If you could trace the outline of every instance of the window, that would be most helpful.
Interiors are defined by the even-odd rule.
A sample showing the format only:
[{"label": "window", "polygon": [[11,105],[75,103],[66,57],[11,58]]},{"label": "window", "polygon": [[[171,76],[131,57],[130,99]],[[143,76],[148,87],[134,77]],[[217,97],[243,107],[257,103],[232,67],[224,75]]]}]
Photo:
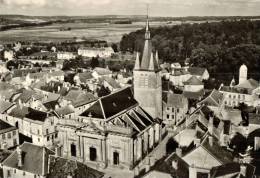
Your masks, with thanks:
[{"label": "window", "polygon": [[118,165],[119,163],[119,153],[117,152],[113,152],[113,161],[114,165]]},{"label": "window", "polygon": [[3,141],[5,138],[5,134],[3,132],[2,137]]},{"label": "window", "polygon": [[174,112],[174,108],[172,108],[172,112]]},{"label": "window", "polygon": [[49,132],[47,128],[46,130],[46,134],[49,134]]},{"label": "window", "polygon": [[170,117],[168,113],[167,115],[167,119],[171,118]]},{"label": "window", "polygon": [[13,131],[13,136],[15,136],[16,135],[16,131]]},{"label": "window", "polygon": [[38,138],[38,142],[40,142],[40,138]]},{"label": "window", "polygon": [[58,137],[58,133],[55,133],[55,138],[57,138]]},{"label": "window", "polygon": [[17,145],[17,140],[15,139],[13,139],[13,144],[14,146]]},{"label": "window", "polygon": [[8,133],[8,138],[9,140],[12,136],[11,133]]},{"label": "window", "polygon": [[40,134],[40,130],[38,128],[37,132],[38,136]]},{"label": "window", "polygon": [[179,113],[179,108],[177,108],[177,113]]},{"label": "window", "polygon": [[96,148],[92,147],[91,146],[89,150],[90,154],[90,160],[92,161],[96,161],[97,155]]},{"label": "window", "polygon": [[231,98],[231,94],[229,94],[229,98]]},{"label": "window", "polygon": [[72,143],[71,146],[71,156],[77,157],[76,156],[76,145]]},{"label": "window", "polygon": [[238,95],[238,99],[240,99],[240,95]]},{"label": "window", "polygon": [[47,140],[48,142],[50,138],[51,137],[47,136]]},{"label": "window", "polygon": [[10,170],[7,170],[7,176],[10,177],[11,175],[11,174]]}]

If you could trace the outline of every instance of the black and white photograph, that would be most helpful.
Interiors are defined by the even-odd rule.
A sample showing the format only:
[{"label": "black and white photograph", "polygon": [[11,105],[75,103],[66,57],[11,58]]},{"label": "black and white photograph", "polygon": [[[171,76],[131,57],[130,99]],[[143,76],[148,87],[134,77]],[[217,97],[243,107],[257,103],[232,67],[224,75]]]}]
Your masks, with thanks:
[{"label": "black and white photograph", "polygon": [[260,178],[260,0],[0,0],[0,178]]}]

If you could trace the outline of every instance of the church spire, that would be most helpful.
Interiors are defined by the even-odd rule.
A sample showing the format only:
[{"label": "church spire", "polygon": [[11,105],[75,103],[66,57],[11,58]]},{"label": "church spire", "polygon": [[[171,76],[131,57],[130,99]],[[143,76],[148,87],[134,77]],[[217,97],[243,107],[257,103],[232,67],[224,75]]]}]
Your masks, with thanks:
[{"label": "church spire", "polygon": [[138,51],[136,54],[136,60],[134,69],[137,70],[141,69],[140,68],[140,64],[139,53]]},{"label": "church spire", "polygon": [[153,53],[151,53],[150,61],[149,66],[149,70],[154,71],[155,69],[154,60]]},{"label": "church spire", "polygon": [[149,25],[149,14],[148,16],[149,12],[149,7],[147,4],[147,15],[146,26],[145,39],[146,40],[150,40],[150,36]]}]

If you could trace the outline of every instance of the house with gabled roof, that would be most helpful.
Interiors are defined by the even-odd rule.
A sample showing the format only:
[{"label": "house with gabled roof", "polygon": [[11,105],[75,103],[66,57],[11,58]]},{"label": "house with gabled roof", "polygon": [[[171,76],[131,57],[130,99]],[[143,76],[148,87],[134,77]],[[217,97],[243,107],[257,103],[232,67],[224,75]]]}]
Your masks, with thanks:
[{"label": "house with gabled roof", "polygon": [[3,166],[3,172],[4,178],[10,178],[8,177],[19,178],[23,177],[30,178],[36,178],[34,177],[42,178],[46,178],[46,177],[48,173],[48,163],[49,155],[54,155],[55,153],[47,148],[45,147],[39,146],[29,143],[25,142],[20,146],[9,156],[4,160],[2,164]]},{"label": "house with gabled roof", "polygon": [[38,110],[18,104],[8,112],[1,115],[0,119],[19,129],[19,132],[31,138],[32,138],[32,142],[37,145],[40,145],[51,146],[56,142],[58,141],[58,135],[57,128],[54,126],[56,125],[58,121],[58,117],[52,112],[47,112]]},{"label": "house with gabled roof", "polygon": [[63,151],[62,155],[66,157],[76,159],[83,162],[96,164],[98,166],[104,167],[109,166],[114,167],[131,169],[141,160],[160,142],[161,136],[163,133],[162,127],[159,121],[153,118],[142,109],[134,98],[131,88],[126,88],[98,99],[88,108],[81,114],[76,117],[60,119],[58,126],[59,130],[59,134]]}]

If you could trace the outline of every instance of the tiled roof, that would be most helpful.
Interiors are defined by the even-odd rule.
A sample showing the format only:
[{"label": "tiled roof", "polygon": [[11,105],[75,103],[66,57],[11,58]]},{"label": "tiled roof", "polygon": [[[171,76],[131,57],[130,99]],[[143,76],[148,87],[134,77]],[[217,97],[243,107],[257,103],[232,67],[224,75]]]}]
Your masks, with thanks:
[{"label": "tiled roof", "polygon": [[80,90],[70,90],[66,96],[63,98],[66,100],[71,101],[73,106],[76,107],[78,107],[91,102],[95,100],[96,100],[96,98],[93,94]]},{"label": "tiled roof", "polygon": [[202,82],[195,76],[193,76],[185,82],[184,83],[183,81],[184,85],[204,85],[203,82]]},{"label": "tiled roof", "polygon": [[200,102],[198,103],[200,104],[204,104],[208,106],[220,106],[221,103],[223,99],[224,98],[222,93],[217,90],[214,89],[211,93],[210,95]]},{"label": "tiled roof", "polygon": [[193,75],[202,76],[207,69],[206,68],[196,67],[189,67],[188,70],[192,76]]},{"label": "tiled roof", "polygon": [[64,116],[69,114],[74,113],[74,109],[73,108],[69,106],[64,106],[66,107],[62,107],[55,110],[56,113],[60,116]]},{"label": "tiled roof", "polygon": [[[253,165],[249,164],[245,164],[233,162],[234,163],[229,163],[216,167],[212,168],[212,170],[210,172],[211,177],[214,178],[219,178],[223,177],[228,176],[236,178],[252,178],[254,177],[255,167]],[[245,176],[241,174],[240,175],[241,169],[241,165],[245,166],[246,169]]]},{"label": "tiled roof", "polygon": [[186,98],[191,99],[199,100],[204,94],[204,90],[201,90],[197,92],[184,91],[183,94]]},{"label": "tiled roof", "polygon": [[259,85],[259,84],[256,80],[252,79],[247,79],[249,80],[246,80],[239,84],[234,87],[238,88],[253,89],[257,88]]},{"label": "tiled roof", "polygon": [[95,71],[100,75],[108,75],[113,74],[111,73],[113,72],[108,69],[99,67],[95,67],[97,68],[94,68],[94,72]]},{"label": "tiled roof", "polygon": [[[55,154],[52,151],[44,147],[39,146],[28,143],[23,143],[20,147],[20,148],[22,152],[22,158],[23,166],[20,168],[19,169],[24,171],[38,175],[46,175],[48,171],[48,159],[49,155]],[[9,167],[14,168],[18,168],[18,155],[17,151],[14,151],[3,163],[3,165]]]},{"label": "tiled roof", "polygon": [[90,72],[83,72],[85,73],[80,73],[78,74],[79,78],[80,81],[84,83],[88,80],[93,78],[92,73]]},{"label": "tiled roof", "polygon": [[14,104],[3,100],[1,98],[0,101],[0,113],[2,113],[6,111],[13,106],[14,106]]},{"label": "tiled roof", "polygon": [[183,94],[176,94],[169,92],[166,93],[165,91],[163,94],[163,100],[169,108],[170,107],[183,108],[185,104],[185,99],[186,99]]},{"label": "tiled roof", "polygon": [[232,153],[227,150],[219,145],[218,141],[214,136],[213,139],[213,144],[212,146],[210,145],[208,137],[206,137],[202,143],[201,146],[205,149],[213,156],[223,164],[224,164],[228,163],[233,162],[234,157],[233,157]]},{"label": "tiled roof", "polygon": [[83,177],[90,178],[100,178],[104,176],[105,175],[101,172],[91,168],[86,165],[81,163],[74,160],[64,159],[66,158],[56,157],[51,155],[49,158],[49,172],[47,177],[50,178],[55,178],[60,177],[65,178],[70,175],[73,177],[71,178],[85,178]]},{"label": "tiled roof", "polygon": [[116,82],[113,78],[106,76],[105,76],[100,79],[106,81],[109,85],[115,89],[118,89],[122,87],[120,86],[119,83]]}]

